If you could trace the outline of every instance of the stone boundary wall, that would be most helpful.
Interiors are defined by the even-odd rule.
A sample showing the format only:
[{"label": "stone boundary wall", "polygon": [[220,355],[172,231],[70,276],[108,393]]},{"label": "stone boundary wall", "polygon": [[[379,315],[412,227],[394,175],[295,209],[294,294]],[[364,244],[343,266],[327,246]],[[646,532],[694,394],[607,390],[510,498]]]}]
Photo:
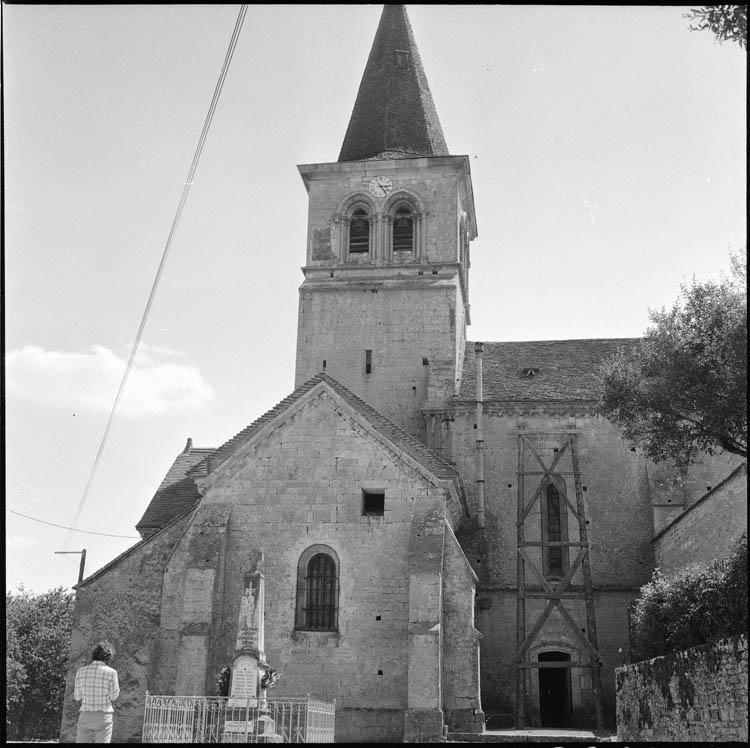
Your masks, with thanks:
[{"label": "stone boundary wall", "polygon": [[737,741],[748,742],[748,664],[747,635],[742,635],[616,669],[617,741],[675,742]]},{"label": "stone boundary wall", "polygon": [[653,540],[656,566],[666,573],[678,570],[696,563],[708,564],[718,558],[726,557],[733,549],[735,544],[747,526],[747,464],[738,467],[723,481],[700,499],[659,533]]}]

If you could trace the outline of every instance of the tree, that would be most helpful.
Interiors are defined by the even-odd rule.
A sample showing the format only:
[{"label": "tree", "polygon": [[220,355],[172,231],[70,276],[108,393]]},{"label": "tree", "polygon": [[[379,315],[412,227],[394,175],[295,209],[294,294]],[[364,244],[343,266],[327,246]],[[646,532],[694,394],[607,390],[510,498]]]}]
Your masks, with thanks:
[{"label": "tree", "polygon": [[746,263],[733,255],[731,278],[681,285],[681,299],[669,310],[648,312],[653,325],[648,329],[641,344],[634,352],[620,351],[602,366],[603,390],[601,412],[621,427],[626,439],[643,449],[647,456],[657,462],[671,460],[683,468],[696,461],[701,452],[712,454],[721,450],[747,458],[747,334]]},{"label": "tree", "polygon": [[69,653],[74,594],[59,588],[37,595],[27,592],[21,586],[16,593],[6,592],[6,725],[10,737],[17,739],[50,738],[59,734]]},{"label": "tree", "polygon": [[727,40],[737,42],[742,48],[747,49],[747,5],[716,5],[714,6],[703,6],[691,9],[684,17],[696,23],[689,26],[692,31],[709,29],[716,36],[720,43]]},{"label": "tree", "polygon": [[27,679],[26,671],[22,661],[19,643],[14,629],[6,624],[6,716],[21,702],[22,695]]}]

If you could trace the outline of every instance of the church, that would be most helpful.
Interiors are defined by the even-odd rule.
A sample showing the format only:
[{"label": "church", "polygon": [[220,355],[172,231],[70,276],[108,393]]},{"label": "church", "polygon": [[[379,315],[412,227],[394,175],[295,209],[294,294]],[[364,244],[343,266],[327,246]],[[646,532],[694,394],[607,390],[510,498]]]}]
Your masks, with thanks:
[{"label": "church", "polygon": [[[74,675],[97,638],[108,638],[116,648],[121,690],[113,740],[139,741],[146,694],[215,696],[218,675],[249,647],[280,675],[273,696],[306,696],[336,703],[336,742],[438,741],[447,732],[480,733],[488,727],[614,727],[615,670],[628,657],[628,609],[656,567],[652,539],[736,467],[737,461],[720,455],[683,473],[645,460],[596,409],[601,391],[596,369],[610,354],[639,346],[637,338],[478,343],[468,340],[471,246],[477,231],[469,157],[448,150],[404,5],[385,5],[337,161],[298,166],[310,203],[299,299],[295,388],[286,398],[217,448],[194,447],[189,438],[136,525],[142,540],[78,585],[61,740],[75,736]],[[241,626],[261,609],[261,640],[243,638]],[[247,594],[262,577],[262,599]]]}]

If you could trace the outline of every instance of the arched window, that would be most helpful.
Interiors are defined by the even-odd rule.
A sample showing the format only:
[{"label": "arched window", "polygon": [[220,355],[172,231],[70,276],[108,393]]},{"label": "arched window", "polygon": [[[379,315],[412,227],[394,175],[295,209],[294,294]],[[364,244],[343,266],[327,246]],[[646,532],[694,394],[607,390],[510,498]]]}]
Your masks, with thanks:
[{"label": "arched window", "polygon": [[[568,540],[567,525],[567,515],[565,498],[554,481],[548,481],[542,493],[542,536],[544,541],[555,543],[563,543]],[[543,563],[545,576],[562,578],[567,570],[569,556],[567,547],[562,545],[543,546]]]},{"label": "arched window", "polygon": [[392,234],[392,248],[394,253],[412,253],[415,245],[414,236],[414,215],[411,206],[406,203],[398,205],[393,215]]},{"label": "arched window", "polygon": [[357,207],[351,214],[349,222],[349,241],[348,250],[350,254],[367,254],[370,250],[370,223],[368,215],[366,211],[363,207]]},{"label": "arched window", "polygon": [[305,630],[336,631],[338,622],[338,562],[335,552],[327,546],[317,545],[307,549],[300,558],[298,566],[296,628]]}]

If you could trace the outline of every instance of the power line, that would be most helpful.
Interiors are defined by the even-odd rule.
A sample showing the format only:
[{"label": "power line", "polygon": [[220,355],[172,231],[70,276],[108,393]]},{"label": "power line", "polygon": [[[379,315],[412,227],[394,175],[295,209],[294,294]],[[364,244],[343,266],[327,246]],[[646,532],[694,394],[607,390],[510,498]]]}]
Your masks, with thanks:
[{"label": "power line", "polygon": [[82,530],[71,527],[64,526],[46,521],[37,518],[6,508],[6,511],[31,520],[74,532],[111,537],[114,537],[130,539],[141,539],[137,536],[127,536]]},{"label": "power line", "polygon": [[[156,292],[171,246],[198,164],[233,55],[248,6],[243,3],[239,13],[222,68],[187,177],[183,189],[182,193],[148,299],[127,365],[113,404],[105,430],[80,502],[70,530],[74,530],[79,520],[110,431],[118,405],[135,358],[137,351]],[[70,539],[70,533],[64,542],[66,547]]]}]

